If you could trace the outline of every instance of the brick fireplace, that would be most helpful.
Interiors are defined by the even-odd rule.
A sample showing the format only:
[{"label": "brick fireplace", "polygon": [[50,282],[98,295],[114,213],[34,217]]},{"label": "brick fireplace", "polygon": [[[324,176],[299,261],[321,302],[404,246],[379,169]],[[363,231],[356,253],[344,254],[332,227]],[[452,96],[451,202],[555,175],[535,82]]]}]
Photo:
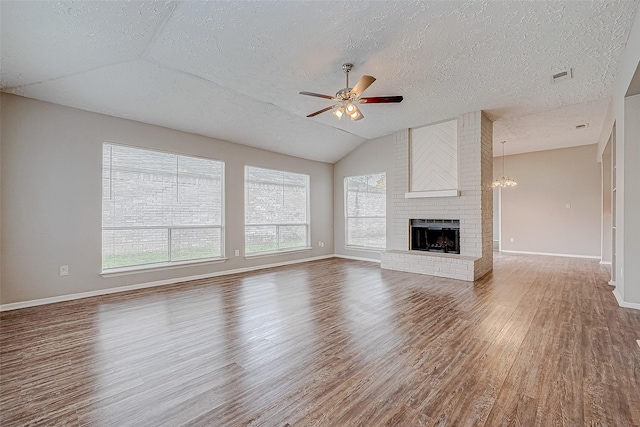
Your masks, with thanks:
[{"label": "brick fireplace", "polygon": [[[493,202],[492,179],[492,122],[481,110],[457,117],[457,147],[458,191],[449,197],[406,197],[410,183],[409,130],[395,133],[394,185],[386,190],[392,192],[393,203],[391,231],[388,235],[387,250],[381,254],[381,268],[404,271],[471,281],[477,280],[492,270],[493,262],[492,235]],[[411,219],[438,219],[459,220],[459,254],[452,251],[432,252],[424,250],[411,250],[412,242]]]}]

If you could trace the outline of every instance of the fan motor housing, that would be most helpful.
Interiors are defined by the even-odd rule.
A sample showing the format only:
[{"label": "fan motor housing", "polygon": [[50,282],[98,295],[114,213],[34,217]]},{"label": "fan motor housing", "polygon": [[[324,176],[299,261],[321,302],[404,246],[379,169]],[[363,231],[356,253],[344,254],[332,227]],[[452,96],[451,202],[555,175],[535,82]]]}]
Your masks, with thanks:
[{"label": "fan motor housing", "polygon": [[351,92],[352,88],[344,88],[342,89],[336,93],[336,98],[338,98],[342,100],[347,100],[351,98]]}]

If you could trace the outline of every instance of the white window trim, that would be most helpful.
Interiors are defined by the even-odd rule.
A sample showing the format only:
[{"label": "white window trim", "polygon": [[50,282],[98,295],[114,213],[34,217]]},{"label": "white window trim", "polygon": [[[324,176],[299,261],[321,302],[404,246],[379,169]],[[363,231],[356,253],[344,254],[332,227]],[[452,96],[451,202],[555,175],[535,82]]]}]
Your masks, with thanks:
[{"label": "white window trim", "polygon": [[[386,251],[386,246],[384,247],[360,246],[348,244],[348,222],[349,218],[384,218],[386,222],[387,216],[359,216],[361,217],[348,216],[348,179],[351,178],[380,174],[384,174],[386,179],[387,172],[373,172],[359,175],[345,176],[343,181],[344,189],[344,235],[345,249],[380,253]],[[385,198],[387,189],[385,184]],[[386,208],[386,201],[385,206]],[[385,240],[386,242],[386,235]]]},{"label": "white window trim", "polygon": [[[246,184],[247,168],[252,168],[302,175],[306,177],[306,214],[305,223],[286,223],[252,224],[247,224],[245,215],[244,232],[243,234],[245,259],[265,257],[295,252],[312,250],[311,241],[310,201],[311,183],[311,178],[309,174],[265,167],[245,164],[244,169],[244,174],[243,191],[246,191]],[[262,226],[306,226],[307,231],[306,236],[306,246],[290,248],[285,248],[272,251],[255,252],[247,254],[246,249],[246,227],[253,226],[259,227]],[[244,207],[246,214],[246,195],[243,199]]]},{"label": "white window trim", "polygon": [[[170,229],[213,228],[220,228],[221,254],[219,257],[204,258],[180,261],[149,264],[141,264],[130,266],[105,269],[101,269],[100,276],[105,277],[109,277],[157,271],[199,265],[220,263],[226,261],[226,243],[225,239],[226,233],[225,227],[226,197],[225,191],[226,163],[222,160],[189,154],[132,145],[124,144],[108,141],[103,141],[102,146],[106,144],[113,145],[135,149],[151,151],[164,154],[197,158],[221,163],[221,224],[213,226],[175,226],[123,227],[101,227],[101,236],[103,230],[117,229],[151,228],[164,229],[168,229],[170,235]],[[169,257],[171,249],[171,241],[169,236]],[[102,237],[101,239],[101,265],[102,263]]]},{"label": "white window trim", "polygon": [[166,263],[147,264],[103,270],[100,274],[102,278],[121,276],[144,273],[158,271],[169,270],[177,268],[189,267],[203,265],[223,263],[229,259],[222,257],[218,257],[216,258],[209,258],[176,262]]}]

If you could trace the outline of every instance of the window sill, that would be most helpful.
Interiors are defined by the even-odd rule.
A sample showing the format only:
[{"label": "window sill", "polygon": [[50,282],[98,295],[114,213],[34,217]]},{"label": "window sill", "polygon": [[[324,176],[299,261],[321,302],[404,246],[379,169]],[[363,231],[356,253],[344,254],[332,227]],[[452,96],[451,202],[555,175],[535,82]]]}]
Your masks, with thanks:
[{"label": "window sill", "polygon": [[346,250],[352,250],[366,252],[381,253],[385,251],[387,249],[381,248],[362,247],[356,246],[344,246],[345,251]]},{"label": "window sill", "polygon": [[145,273],[187,267],[211,264],[215,264],[224,262],[228,260],[228,258],[216,258],[212,259],[196,260],[175,263],[152,264],[144,266],[127,267],[117,268],[101,271],[100,276],[104,278],[135,274]]},{"label": "window sill", "polygon": [[313,249],[312,247],[303,247],[301,248],[296,248],[284,250],[275,251],[252,254],[245,255],[245,259],[249,259],[282,255],[299,252],[309,251]]}]

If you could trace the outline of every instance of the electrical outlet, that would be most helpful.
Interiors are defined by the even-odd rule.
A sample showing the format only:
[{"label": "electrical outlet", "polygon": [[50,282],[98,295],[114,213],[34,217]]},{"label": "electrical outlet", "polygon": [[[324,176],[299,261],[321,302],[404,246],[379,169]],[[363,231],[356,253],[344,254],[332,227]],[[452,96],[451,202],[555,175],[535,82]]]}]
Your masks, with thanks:
[{"label": "electrical outlet", "polygon": [[319,247],[324,247],[324,243],[323,241],[319,241],[318,244]]},{"label": "electrical outlet", "polygon": [[239,256],[239,250],[236,249],[235,251],[235,255],[236,257]]},{"label": "electrical outlet", "polygon": [[511,244],[512,243],[516,240],[512,237],[510,239]]},{"label": "electrical outlet", "polygon": [[59,270],[60,276],[68,276],[69,272],[69,270],[68,265],[62,265]]}]

